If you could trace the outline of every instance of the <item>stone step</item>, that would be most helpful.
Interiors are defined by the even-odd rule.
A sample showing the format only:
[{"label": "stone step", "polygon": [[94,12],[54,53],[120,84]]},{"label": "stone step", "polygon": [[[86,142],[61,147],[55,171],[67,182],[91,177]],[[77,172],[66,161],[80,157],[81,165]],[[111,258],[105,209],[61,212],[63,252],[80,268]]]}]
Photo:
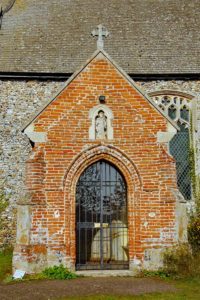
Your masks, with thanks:
[{"label": "stone step", "polygon": [[90,277],[117,277],[117,276],[121,277],[134,276],[136,275],[135,272],[128,270],[83,270],[79,271],[76,271],[76,274],[81,276]]}]

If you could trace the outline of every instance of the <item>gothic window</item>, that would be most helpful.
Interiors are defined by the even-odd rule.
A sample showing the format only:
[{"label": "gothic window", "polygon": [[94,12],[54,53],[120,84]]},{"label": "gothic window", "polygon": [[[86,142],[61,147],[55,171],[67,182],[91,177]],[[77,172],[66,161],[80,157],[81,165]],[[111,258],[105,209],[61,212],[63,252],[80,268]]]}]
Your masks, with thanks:
[{"label": "gothic window", "polygon": [[164,92],[160,91],[160,92],[151,93],[149,95],[166,115],[171,119],[179,126],[180,130],[172,139],[169,143],[169,148],[170,154],[174,157],[176,161],[177,179],[177,184],[181,193],[187,200],[191,199],[191,181],[190,174],[189,151],[189,134],[190,118],[190,114],[192,103],[191,101],[192,97],[186,94],[176,92],[168,91]]},{"label": "gothic window", "polygon": [[187,121],[185,122],[189,122],[189,109],[185,104],[180,110],[180,115],[181,119]]},{"label": "gothic window", "polygon": [[161,104],[159,104],[160,109],[163,111],[165,111],[165,107]]},{"label": "gothic window", "polygon": [[165,105],[166,106],[168,106],[170,103],[170,97],[168,96],[163,96],[161,100],[161,103]]},{"label": "gothic window", "polygon": [[169,117],[173,120],[175,120],[177,115],[177,109],[175,105],[173,103],[168,109],[168,113]]},{"label": "gothic window", "polygon": [[174,121],[175,121],[178,126],[182,128],[187,128],[189,127],[190,117],[191,101],[191,97],[184,96],[180,95],[180,96],[175,93],[174,94],[172,93],[167,95],[161,92],[157,92],[159,93],[151,93],[150,96],[161,109],[163,111]]}]

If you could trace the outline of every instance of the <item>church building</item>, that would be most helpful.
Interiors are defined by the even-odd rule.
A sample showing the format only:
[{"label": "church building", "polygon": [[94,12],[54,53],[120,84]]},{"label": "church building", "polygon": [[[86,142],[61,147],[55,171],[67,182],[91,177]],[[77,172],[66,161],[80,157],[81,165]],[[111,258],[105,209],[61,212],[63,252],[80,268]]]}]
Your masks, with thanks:
[{"label": "church building", "polygon": [[[0,154],[1,158],[0,182],[3,193],[8,196],[10,205],[5,214],[7,222],[7,231],[0,235],[0,244],[14,243],[13,270],[19,269],[29,273],[39,273],[46,267],[62,264],[73,271],[100,270],[128,270],[132,272],[142,268],[153,270],[162,266],[162,256],[165,249],[178,243],[187,241],[187,227],[189,214],[195,205],[195,195],[191,172],[198,178],[199,166],[199,133],[199,99],[200,85],[199,74],[200,66],[198,58],[200,54],[197,45],[198,26],[196,22],[198,1],[145,0],[109,1],[86,0],[62,1],[8,1],[2,1],[0,58],[1,136]],[[185,29],[185,38],[181,39]]]}]

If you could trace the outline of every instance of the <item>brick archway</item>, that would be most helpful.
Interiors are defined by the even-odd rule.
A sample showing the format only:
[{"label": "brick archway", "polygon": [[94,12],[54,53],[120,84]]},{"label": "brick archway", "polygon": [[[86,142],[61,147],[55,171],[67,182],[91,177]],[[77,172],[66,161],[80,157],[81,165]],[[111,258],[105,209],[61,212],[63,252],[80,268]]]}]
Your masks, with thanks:
[{"label": "brick archway", "polygon": [[66,232],[65,230],[66,253],[70,260],[72,267],[75,267],[76,253],[76,242],[75,225],[76,217],[75,213],[76,193],[76,185],[80,176],[84,170],[92,164],[100,160],[104,160],[111,163],[118,168],[123,175],[125,179],[127,186],[128,221],[129,231],[128,229],[129,251],[129,260],[131,264],[135,256],[140,253],[141,249],[140,244],[140,202],[142,187],[142,182],[138,170],[132,161],[121,151],[115,147],[108,145],[97,145],[99,146],[92,147],[78,155],[74,160],[66,172],[63,183],[65,199],[65,224]]}]

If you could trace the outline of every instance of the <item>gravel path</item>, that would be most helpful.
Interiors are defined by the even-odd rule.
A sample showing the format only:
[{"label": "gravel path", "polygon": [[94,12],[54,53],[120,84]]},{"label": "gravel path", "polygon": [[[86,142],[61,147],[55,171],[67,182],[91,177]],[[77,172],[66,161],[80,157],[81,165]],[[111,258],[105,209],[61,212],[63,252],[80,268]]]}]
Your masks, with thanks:
[{"label": "gravel path", "polygon": [[105,295],[137,295],[145,293],[176,291],[173,285],[167,283],[159,279],[142,278],[120,277],[93,278],[79,278],[78,279],[65,281],[57,280],[29,281],[25,282],[6,285],[0,284],[0,300],[48,300],[55,299],[66,296],[75,296],[98,295],[98,294]]}]

